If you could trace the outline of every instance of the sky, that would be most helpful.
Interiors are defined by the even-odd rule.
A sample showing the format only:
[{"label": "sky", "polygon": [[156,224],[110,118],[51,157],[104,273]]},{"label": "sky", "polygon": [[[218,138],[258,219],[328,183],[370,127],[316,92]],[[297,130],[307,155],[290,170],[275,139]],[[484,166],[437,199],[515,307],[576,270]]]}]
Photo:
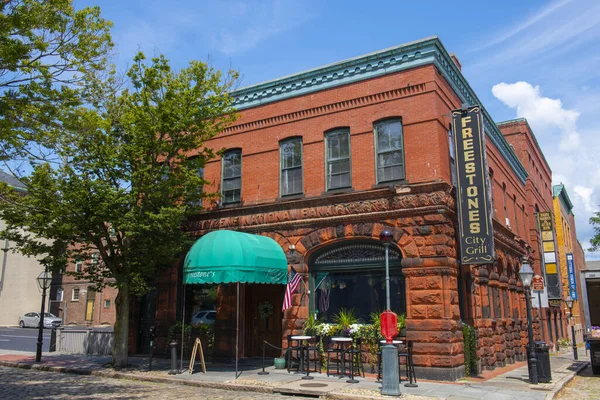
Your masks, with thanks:
[{"label": "sky", "polygon": [[[116,46],[115,61],[120,69],[126,69],[137,51],[142,49],[148,56],[164,54],[176,69],[186,66],[190,60],[209,61],[216,68],[238,70],[241,75],[239,88],[437,34],[448,51],[457,55],[463,67],[463,73],[492,117],[496,122],[522,117],[527,118],[552,169],[553,184],[564,183],[574,207],[578,238],[586,250],[593,230],[588,221],[592,214],[600,209],[600,126],[595,120],[600,112],[600,0],[562,0],[552,1],[530,0],[482,0],[478,2],[443,1],[370,1],[267,0],[259,1],[225,0],[175,0],[170,2],[149,0],[74,0],[77,8],[92,5],[100,6],[104,17],[114,22],[113,36]],[[600,260],[600,254],[586,253],[586,258]]]}]

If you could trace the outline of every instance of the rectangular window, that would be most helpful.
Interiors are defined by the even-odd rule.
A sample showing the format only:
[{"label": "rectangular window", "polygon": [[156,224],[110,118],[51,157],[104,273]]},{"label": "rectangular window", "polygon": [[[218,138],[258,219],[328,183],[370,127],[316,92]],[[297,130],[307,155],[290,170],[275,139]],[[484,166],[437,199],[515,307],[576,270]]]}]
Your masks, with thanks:
[{"label": "rectangular window", "polygon": [[456,187],[457,184],[456,167],[455,153],[453,135],[452,130],[451,128],[448,132],[449,144],[449,150],[451,179],[452,185]]},{"label": "rectangular window", "polygon": [[61,302],[63,301],[63,296],[64,292],[63,288],[59,288],[56,293],[56,301]]},{"label": "rectangular window", "polygon": [[403,141],[402,124],[400,120],[388,120],[376,124],[375,127],[377,158],[377,183],[403,180],[405,176],[403,157]]},{"label": "rectangular window", "polygon": [[75,272],[82,272],[82,268],[83,264],[82,260],[76,260],[75,265]]},{"label": "rectangular window", "polygon": [[225,153],[223,157],[222,168],[223,168],[222,175],[223,177],[222,186],[223,204],[237,203],[241,201],[241,150],[233,150]]},{"label": "rectangular window", "polygon": [[78,301],[79,299],[79,295],[80,289],[78,288],[74,288],[72,292],[72,301]]},{"label": "rectangular window", "polygon": [[[190,201],[189,204],[194,207],[202,207],[203,204],[201,196],[203,192],[203,187],[204,186],[200,185],[199,186],[195,188],[191,191],[190,195],[193,195],[193,200]],[[204,168],[198,168],[197,170],[197,174],[198,178],[203,179],[204,177]]]},{"label": "rectangular window", "polygon": [[303,193],[303,182],[302,159],[302,138],[294,138],[282,142],[280,146],[280,152],[281,180],[280,184],[281,190],[281,196],[299,194]]},{"label": "rectangular window", "polygon": [[329,190],[351,187],[351,175],[350,152],[350,135],[348,130],[344,129],[331,132],[326,135],[326,189]]},{"label": "rectangular window", "polygon": [[110,308],[111,300],[105,300],[104,307],[105,308]]}]

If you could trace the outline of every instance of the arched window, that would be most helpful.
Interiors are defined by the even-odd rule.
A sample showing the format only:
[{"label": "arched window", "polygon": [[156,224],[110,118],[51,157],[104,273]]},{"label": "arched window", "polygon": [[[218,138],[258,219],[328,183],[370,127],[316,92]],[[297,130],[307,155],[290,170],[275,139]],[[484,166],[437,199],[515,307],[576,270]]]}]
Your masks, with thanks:
[{"label": "arched window", "polygon": [[241,169],[242,165],[241,158],[241,149],[233,149],[235,150],[230,150],[224,153],[222,161],[222,189],[223,203],[226,204],[237,203],[241,201]]},{"label": "arched window", "polygon": [[377,156],[376,160],[377,168],[377,183],[396,181],[405,179],[405,172],[403,152],[403,138],[402,123],[400,119],[392,119],[379,122],[375,124],[374,128],[376,139],[376,152]]},{"label": "arched window", "polygon": [[347,128],[335,130],[327,133],[325,138],[326,146],[326,189],[331,190],[351,187],[351,173],[350,150],[350,133]]},{"label": "arched window", "polygon": [[280,143],[280,166],[281,170],[280,177],[280,190],[281,196],[285,196],[303,193],[303,182],[302,159],[302,138],[297,137],[285,140]]}]

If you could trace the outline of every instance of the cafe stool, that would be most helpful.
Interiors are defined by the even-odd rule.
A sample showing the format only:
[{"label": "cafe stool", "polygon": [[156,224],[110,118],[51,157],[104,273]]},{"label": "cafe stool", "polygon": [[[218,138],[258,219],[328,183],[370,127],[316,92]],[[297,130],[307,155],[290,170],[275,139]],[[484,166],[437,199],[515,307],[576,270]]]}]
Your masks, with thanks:
[{"label": "cafe stool", "polygon": [[344,351],[341,344],[338,342],[332,341],[332,337],[324,337],[325,345],[325,351],[327,355],[326,368],[326,373],[328,377],[330,373],[330,363],[332,354],[337,357],[336,368],[336,374],[340,374],[340,367],[342,360],[342,355]]},{"label": "cafe stool", "polygon": [[322,370],[320,355],[320,344],[323,336],[318,335],[313,337],[309,343],[307,349],[307,355],[308,359],[306,365],[310,370],[311,351],[315,359],[315,367],[314,371],[317,372],[317,367],[320,374]]},{"label": "cafe stool", "polygon": [[287,368],[288,374],[292,367],[294,351],[296,352],[296,358],[297,362],[296,369],[298,371],[300,367],[300,352],[302,348],[299,341],[291,338],[294,335],[287,335],[287,343],[288,345],[286,349],[285,354]]},{"label": "cafe stool", "polygon": [[[360,376],[361,370],[363,378],[365,377],[364,371],[364,367],[362,359],[362,338],[356,338],[354,342],[343,354],[350,354],[350,368],[352,368],[355,361],[359,366],[358,372],[360,372],[354,376]],[[345,375],[345,357],[342,357],[342,371]]]}]

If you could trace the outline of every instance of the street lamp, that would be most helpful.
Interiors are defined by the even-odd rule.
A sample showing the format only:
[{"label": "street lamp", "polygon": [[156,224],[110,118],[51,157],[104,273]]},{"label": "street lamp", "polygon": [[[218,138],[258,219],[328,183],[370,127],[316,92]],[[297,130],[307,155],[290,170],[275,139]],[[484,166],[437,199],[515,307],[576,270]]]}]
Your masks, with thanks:
[{"label": "street lamp", "polygon": [[529,379],[531,384],[538,384],[537,367],[537,361],[535,355],[535,350],[533,330],[531,305],[530,294],[530,287],[534,274],[534,272],[528,263],[526,257],[524,257],[519,272],[520,279],[525,289],[528,329],[529,353]]},{"label": "street lamp", "polygon": [[574,325],[572,310],[573,304],[574,301],[570,295],[569,294],[565,300],[564,300],[566,304],[569,309],[571,321],[572,341],[573,354],[574,360],[578,360],[578,356],[576,343]]},{"label": "street lamp", "polygon": [[40,316],[38,330],[38,336],[36,356],[36,362],[41,362],[42,349],[43,339],[43,332],[45,312],[45,306],[46,290],[50,287],[52,279],[52,275],[47,269],[39,275],[36,279],[39,287],[42,291],[42,299]]},{"label": "street lamp", "polygon": [[[383,395],[400,396],[398,360],[398,350],[392,343],[386,341],[386,343],[382,348],[382,367],[383,371],[382,386],[381,392]],[[385,270],[386,278],[385,282],[386,292],[386,310],[393,316],[395,315],[391,313],[390,288],[389,265],[389,247],[393,241],[393,233],[389,230],[385,229],[380,234],[380,239],[385,248]]]}]

